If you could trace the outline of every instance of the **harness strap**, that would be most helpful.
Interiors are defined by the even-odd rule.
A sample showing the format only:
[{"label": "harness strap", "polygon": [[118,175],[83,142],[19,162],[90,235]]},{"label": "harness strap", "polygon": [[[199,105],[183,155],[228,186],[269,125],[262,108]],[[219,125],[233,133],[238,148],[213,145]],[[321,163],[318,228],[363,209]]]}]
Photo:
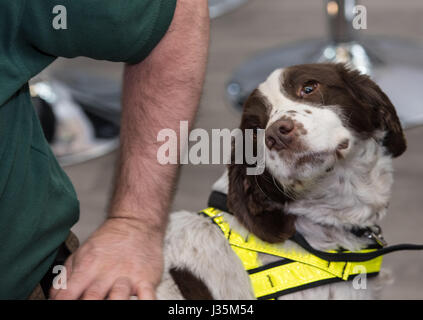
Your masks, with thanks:
[{"label": "harness strap", "polygon": [[379,249],[367,252],[360,253],[354,252],[346,252],[334,253],[321,251],[313,248],[300,233],[295,233],[293,237],[289,238],[306,250],[321,258],[325,260],[332,261],[341,261],[360,262],[365,261],[379,257],[383,255],[397,251],[410,250],[423,250],[423,245],[415,244],[400,244],[389,246],[384,247]]},{"label": "harness strap", "polygon": [[[296,233],[289,239],[296,243],[304,249],[309,252],[324,260],[336,262],[340,261],[361,262],[370,260],[383,255],[398,251],[411,250],[423,250],[423,245],[419,244],[399,244],[390,246],[380,247],[376,250],[365,252],[327,252],[314,249],[301,234]],[[218,208],[218,209],[229,213],[227,206],[227,195],[221,192],[213,191],[212,192],[209,198],[208,205],[210,207]]]},{"label": "harness strap", "polygon": [[212,191],[209,197],[208,202],[208,207],[211,207],[216,208],[222,211],[230,213],[229,212],[229,210],[227,206],[227,195],[224,193],[217,191]]},{"label": "harness strap", "polygon": [[377,276],[380,268],[380,264],[373,264],[374,270],[367,264],[352,269],[347,279],[337,277],[327,271],[303,263],[288,260],[276,261],[275,266],[271,264],[266,265],[262,270],[248,270],[253,289],[257,299],[261,300],[274,299],[281,296],[295,292],[315,287],[326,284],[353,280],[356,275],[363,274],[368,278]]},{"label": "harness strap", "polygon": [[[338,260],[337,261],[324,259],[316,255],[312,252],[308,250],[302,250],[293,245],[291,249],[287,250],[284,243],[270,245],[251,234],[244,238],[238,233],[232,231],[230,227],[221,214],[221,211],[214,208],[208,208],[202,211],[202,212],[213,219],[222,231],[236,253],[240,253],[244,258],[248,253],[251,256],[246,259],[240,259],[243,261],[250,261],[248,266],[244,265],[247,271],[254,267],[260,267],[259,262],[252,263],[251,251],[255,254],[255,258],[257,261],[257,253],[263,253],[279,257],[285,259],[302,263],[312,267],[321,269],[335,277],[347,280],[351,275],[356,274],[355,270],[357,265],[363,266],[364,261],[366,264],[366,269],[370,272],[374,272],[379,270],[382,262],[382,257],[378,257],[367,259],[360,259],[360,261]],[[359,255],[363,255],[377,251],[377,249],[365,249],[355,254]],[[335,257],[342,254],[331,250],[330,254]]]},{"label": "harness strap", "polygon": [[[296,233],[288,240],[292,242],[292,248],[285,243],[277,244],[269,244],[251,234],[242,235],[234,231],[224,217],[225,212],[229,214],[226,202],[227,198],[226,194],[214,191],[209,198],[209,207],[199,213],[209,217],[219,228],[227,239],[232,249],[239,257],[248,273],[257,299],[273,299],[286,294],[325,284],[351,280],[359,274],[365,274],[367,278],[377,275],[381,267],[383,255],[400,250],[423,250],[423,245],[411,244],[401,244],[383,247],[378,240],[376,245],[357,252],[341,251],[321,251],[313,248],[300,233]],[[279,257],[278,261],[262,265],[258,257],[259,252]]]},{"label": "harness strap", "polygon": [[[249,274],[252,286],[257,299],[273,299],[286,294],[324,284],[350,280],[356,275],[366,273],[366,276],[373,276],[378,274],[382,263],[382,256],[368,261],[358,263],[345,261],[337,262],[326,261],[293,245],[292,250],[288,250],[281,244],[269,244],[264,242],[253,235],[249,233],[245,238],[237,232],[233,231],[220,210],[210,207],[198,213],[209,217],[218,226],[241,261],[244,267]],[[275,262],[264,265],[261,264],[258,258],[258,253],[265,253],[282,258]],[[370,249],[365,251],[372,251],[377,249]]]}]

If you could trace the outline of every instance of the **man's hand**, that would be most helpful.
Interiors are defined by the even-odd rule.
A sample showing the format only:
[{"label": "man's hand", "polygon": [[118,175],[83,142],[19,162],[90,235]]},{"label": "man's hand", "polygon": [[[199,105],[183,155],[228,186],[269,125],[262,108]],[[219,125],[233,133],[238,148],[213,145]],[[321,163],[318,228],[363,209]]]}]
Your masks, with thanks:
[{"label": "man's hand", "polygon": [[120,155],[113,198],[111,202],[109,218],[67,262],[69,276],[68,289],[53,293],[51,298],[60,299],[92,298],[100,299],[105,297],[123,299],[132,294],[137,294],[140,299],[153,298],[156,287],[160,280],[163,266],[162,243],[170,204],[178,170],[178,165],[160,165],[157,160],[157,152],[160,146],[156,139],[159,131],[165,128],[173,130],[179,135],[180,121],[187,121],[192,124],[200,99],[204,80],[207,59],[209,35],[209,20],[207,0],[178,0],[173,20],[166,35],[147,58],[137,65],[126,66],[124,74],[121,131],[120,137],[121,143]]},{"label": "man's hand", "polygon": [[87,241],[79,250],[68,259],[65,265],[68,279],[66,290],[52,290],[49,296],[53,299],[119,299],[128,299],[132,295],[136,295],[140,299],[154,299],[156,287],[160,281],[162,272],[162,234],[156,230],[151,230],[141,222],[123,218],[111,218],[106,221]]}]

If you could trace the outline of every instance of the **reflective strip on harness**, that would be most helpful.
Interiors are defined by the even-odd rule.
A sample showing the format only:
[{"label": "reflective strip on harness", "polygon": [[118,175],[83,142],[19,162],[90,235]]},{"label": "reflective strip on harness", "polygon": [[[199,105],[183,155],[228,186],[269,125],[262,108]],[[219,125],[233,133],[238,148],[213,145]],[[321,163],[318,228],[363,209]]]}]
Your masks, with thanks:
[{"label": "reflective strip on harness", "polygon": [[[380,270],[382,262],[382,256],[362,262],[336,261],[328,261],[320,258],[304,250],[296,244],[292,243],[292,249],[287,249],[286,243],[276,244],[267,243],[250,234],[245,238],[238,233],[231,229],[229,223],[225,220],[221,211],[211,207],[200,212],[212,219],[222,231],[234,251],[238,256],[242,262],[244,267],[249,274],[252,286],[257,299],[271,299],[300,290],[334,282],[351,280],[355,275],[362,274],[369,276],[376,275]],[[280,257],[281,260],[262,266],[258,258],[258,253],[264,253]],[[355,252],[362,253],[375,251],[378,249],[366,249]],[[328,251],[332,253],[336,253],[336,251]]]}]

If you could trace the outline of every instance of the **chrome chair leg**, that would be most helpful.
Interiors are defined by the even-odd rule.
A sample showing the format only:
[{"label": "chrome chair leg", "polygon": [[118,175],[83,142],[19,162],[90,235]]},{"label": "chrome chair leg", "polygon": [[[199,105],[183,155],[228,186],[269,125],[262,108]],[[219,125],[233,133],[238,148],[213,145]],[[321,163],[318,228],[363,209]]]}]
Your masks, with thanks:
[{"label": "chrome chair leg", "polygon": [[408,40],[390,37],[362,37],[352,24],[354,17],[353,7],[358,3],[354,0],[324,0],[324,6],[328,23],[328,33],[326,37],[288,44],[276,49],[266,51],[246,62],[236,69],[226,86],[226,94],[228,99],[235,108],[241,110],[244,102],[250,93],[261,82],[275,69],[297,64],[331,61],[332,62],[344,62],[364,73],[371,75],[374,79],[387,94],[396,107],[400,120],[405,128],[423,125],[423,108],[420,95],[421,90],[420,85],[423,81],[423,44],[413,42]]}]

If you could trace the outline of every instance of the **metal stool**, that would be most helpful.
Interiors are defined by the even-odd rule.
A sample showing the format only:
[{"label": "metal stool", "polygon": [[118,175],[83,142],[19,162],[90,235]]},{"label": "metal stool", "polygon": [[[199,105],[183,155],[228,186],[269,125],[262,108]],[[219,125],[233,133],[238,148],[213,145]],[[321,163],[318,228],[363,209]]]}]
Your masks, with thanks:
[{"label": "metal stool", "polygon": [[76,74],[75,78],[69,77],[66,83],[53,78],[46,79],[30,84],[30,91],[33,104],[38,115],[46,138],[59,162],[63,166],[75,164],[102,156],[116,149],[119,144],[120,94],[120,87],[118,82],[90,76],[86,74]]},{"label": "metal stool", "polygon": [[297,64],[329,61],[334,62],[344,62],[371,76],[388,95],[396,107],[400,119],[404,127],[408,128],[423,124],[423,109],[420,96],[420,85],[423,81],[423,45],[406,40],[386,37],[359,37],[352,24],[356,0],[325,0],[325,8],[329,29],[328,39],[314,39],[287,45],[280,48],[267,51],[246,62],[236,70],[226,87],[227,97],[236,108],[240,110],[249,94],[275,69]]}]

